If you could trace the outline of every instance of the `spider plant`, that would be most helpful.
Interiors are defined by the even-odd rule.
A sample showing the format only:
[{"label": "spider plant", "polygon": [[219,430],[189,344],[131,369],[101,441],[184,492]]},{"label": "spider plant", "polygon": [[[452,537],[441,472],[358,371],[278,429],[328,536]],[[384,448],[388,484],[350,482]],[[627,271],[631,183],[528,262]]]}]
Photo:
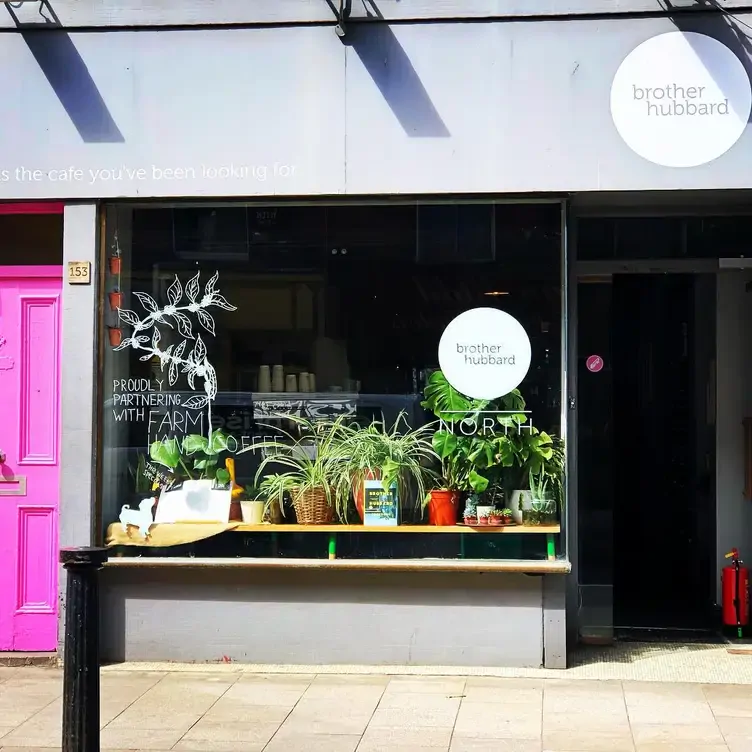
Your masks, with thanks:
[{"label": "spider plant", "polygon": [[431,443],[435,427],[428,425],[414,429],[409,426],[406,413],[402,410],[390,427],[378,420],[367,426],[348,425],[343,422],[332,424],[333,445],[340,460],[335,463],[336,479],[335,485],[339,496],[348,498],[351,488],[359,511],[362,515],[362,499],[359,506],[359,498],[366,478],[380,480],[386,492],[396,486],[399,499],[407,499],[413,493],[417,507],[425,503],[427,482],[433,477],[429,467],[440,460]]},{"label": "spider plant", "polygon": [[[348,498],[338,493],[338,483],[344,458],[339,449],[339,438],[343,417],[333,421],[313,421],[297,416],[283,416],[295,424],[296,434],[275,427],[259,425],[281,435],[281,438],[262,442],[242,450],[238,454],[254,450],[263,450],[264,457],[258,467],[254,480],[269,508],[273,501],[277,501],[284,514],[284,494],[289,493],[294,500],[310,492],[324,492],[328,505],[334,508],[340,518],[345,519]],[[270,466],[283,467],[282,472],[269,472]]]}]

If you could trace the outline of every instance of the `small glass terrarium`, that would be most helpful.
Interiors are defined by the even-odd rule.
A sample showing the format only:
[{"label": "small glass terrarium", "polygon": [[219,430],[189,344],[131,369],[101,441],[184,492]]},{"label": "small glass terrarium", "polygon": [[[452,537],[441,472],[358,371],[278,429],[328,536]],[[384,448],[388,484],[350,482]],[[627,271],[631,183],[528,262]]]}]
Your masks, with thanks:
[{"label": "small glass terrarium", "polygon": [[532,499],[530,503],[530,508],[522,510],[522,516],[523,524],[527,526],[534,526],[553,525],[557,523],[557,505],[555,499],[544,498],[542,499]]}]

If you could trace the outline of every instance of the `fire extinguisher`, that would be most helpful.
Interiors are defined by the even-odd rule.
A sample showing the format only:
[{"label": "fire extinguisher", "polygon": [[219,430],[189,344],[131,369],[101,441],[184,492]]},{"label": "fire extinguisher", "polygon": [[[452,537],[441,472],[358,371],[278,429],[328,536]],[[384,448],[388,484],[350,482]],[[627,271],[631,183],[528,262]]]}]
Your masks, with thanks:
[{"label": "fire extinguisher", "polygon": [[749,570],[741,565],[738,549],[733,548],[731,552],[726,554],[724,558],[733,560],[733,564],[722,569],[722,618],[724,626],[736,627],[738,636],[742,638],[742,627],[747,626],[749,622]]}]

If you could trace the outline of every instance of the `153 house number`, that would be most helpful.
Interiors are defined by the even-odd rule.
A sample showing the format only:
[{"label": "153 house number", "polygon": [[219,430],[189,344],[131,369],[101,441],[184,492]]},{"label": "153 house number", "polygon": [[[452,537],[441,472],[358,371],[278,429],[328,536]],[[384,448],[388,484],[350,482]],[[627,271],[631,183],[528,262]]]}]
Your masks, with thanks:
[{"label": "153 house number", "polygon": [[91,262],[73,261],[68,263],[68,284],[91,284]]}]

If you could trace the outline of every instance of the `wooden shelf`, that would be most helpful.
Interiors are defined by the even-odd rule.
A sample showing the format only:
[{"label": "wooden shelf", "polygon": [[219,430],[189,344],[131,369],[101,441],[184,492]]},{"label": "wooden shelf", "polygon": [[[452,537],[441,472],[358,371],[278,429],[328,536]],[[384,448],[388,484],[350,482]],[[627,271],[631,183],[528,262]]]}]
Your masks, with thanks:
[{"label": "wooden shelf", "polygon": [[137,557],[133,556],[111,557],[104,566],[108,568],[161,569],[244,569],[248,568],[279,569],[355,570],[381,572],[452,572],[546,574],[569,574],[572,565],[566,560],[521,560],[403,559],[399,560],[334,559],[233,558]]},{"label": "wooden shelf", "polygon": [[538,526],[478,526],[472,527],[460,525],[448,526],[414,525],[382,526],[347,525],[309,525],[287,524],[270,524],[254,525],[240,524],[232,530],[239,532],[290,533],[376,533],[435,534],[439,533],[460,534],[466,533],[517,534],[556,534],[560,532],[560,525]]}]

